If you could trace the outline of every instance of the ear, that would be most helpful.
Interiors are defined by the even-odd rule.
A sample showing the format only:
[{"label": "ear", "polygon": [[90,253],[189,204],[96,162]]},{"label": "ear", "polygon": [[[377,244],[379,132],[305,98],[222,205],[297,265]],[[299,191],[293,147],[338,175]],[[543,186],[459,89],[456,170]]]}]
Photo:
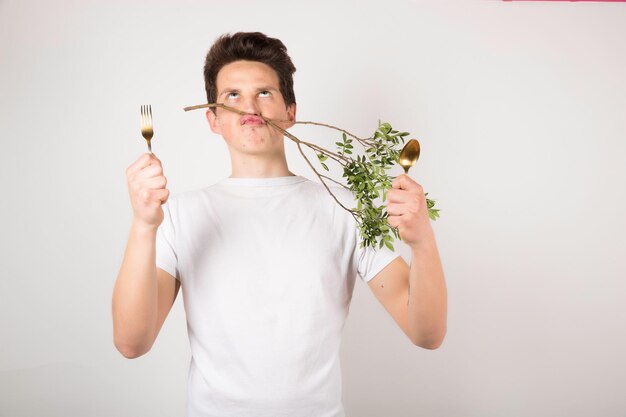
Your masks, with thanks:
[{"label": "ear", "polygon": [[295,103],[293,103],[287,107],[287,111],[289,123],[286,123],[286,128],[290,128],[291,127],[295,124],[296,118],[296,113],[297,107]]},{"label": "ear", "polygon": [[216,115],[213,111],[214,110],[210,109],[206,111],[206,117],[212,131],[217,134],[221,136],[221,126],[219,121]]}]

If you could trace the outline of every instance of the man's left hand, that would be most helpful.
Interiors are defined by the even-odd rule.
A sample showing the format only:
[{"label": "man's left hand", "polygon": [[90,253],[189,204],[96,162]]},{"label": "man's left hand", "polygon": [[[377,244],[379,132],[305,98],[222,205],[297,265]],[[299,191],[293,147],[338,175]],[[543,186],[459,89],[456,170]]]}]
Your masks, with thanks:
[{"label": "man's left hand", "polygon": [[392,183],[392,188],[387,191],[387,202],[388,222],[390,226],[398,228],[401,239],[412,248],[414,248],[432,238],[433,232],[428,214],[426,199],[422,186],[405,174],[400,174]]}]

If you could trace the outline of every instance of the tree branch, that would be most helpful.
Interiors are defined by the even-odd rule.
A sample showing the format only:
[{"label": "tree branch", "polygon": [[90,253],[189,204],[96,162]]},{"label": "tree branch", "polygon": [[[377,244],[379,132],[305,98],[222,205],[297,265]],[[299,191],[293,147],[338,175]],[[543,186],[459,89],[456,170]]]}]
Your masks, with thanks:
[{"label": "tree branch", "polygon": [[[396,238],[400,238],[398,228],[389,227],[383,230],[383,226],[388,224],[384,215],[381,219],[377,214],[380,208],[385,213],[387,208],[383,205],[376,208],[374,202],[374,193],[379,197],[378,190],[387,188],[389,177],[384,171],[389,168],[394,159],[397,163],[398,153],[393,147],[409,133],[393,135],[390,124],[385,123],[382,130],[380,121],[378,129],[372,137],[366,138],[360,138],[344,129],[328,124],[310,121],[275,120],[259,115],[268,126],[275,129],[297,144],[298,150],[316,176],[327,191],[339,206],[351,214],[359,226],[362,240],[361,244],[376,247],[377,239],[382,243],[389,244],[389,234],[392,233]],[[344,151],[333,152],[313,143],[303,141],[298,138],[279,125],[283,123],[315,125],[332,129],[340,132],[344,135],[354,139],[365,148],[365,156],[354,158],[345,152],[345,143],[338,147]],[[313,165],[310,160],[304,152],[303,145],[307,147],[325,160],[329,158],[340,164],[344,169],[344,176],[349,175],[347,182],[351,184],[352,188],[326,175],[322,175]],[[343,205],[329,187],[326,181],[331,181],[350,191],[357,200],[362,209],[351,209]],[[210,103],[183,108],[187,111],[206,108],[219,108],[242,115],[251,114],[220,103]],[[439,217],[438,210],[433,208],[435,202],[427,199],[428,213],[432,221]],[[321,159],[322,166],[328,169]]]},{"label": "tree branch", "polygon": [[[344,129],[327,124],[310,121],[295,121],[294,124],[307,124],[327,127],[341,132],[357,140],[364,146],[371,146],[374,138],[361,138]],[[204,108],[221,108],[238,113],[239,114],[244,115],[249,114],[242,111],[223,104],[224,103],[209,103],[205,104],[185,107],[183,111],[189,111]],[[277,126],[276,123],[290,122],[292,121],[267,118],[261,115],[260,117],[264,119],[267,122],[272,122],[272,126]],[[295,137],[290,137],[291,140],[299,141],[310,147],[313,147],[317,145],[302,141]],[[283,132],[287,131],[279,127]],[[326,153],[330,152],[322,148]],[[336,156],[340,157],[339,155],[335,154]]]}]

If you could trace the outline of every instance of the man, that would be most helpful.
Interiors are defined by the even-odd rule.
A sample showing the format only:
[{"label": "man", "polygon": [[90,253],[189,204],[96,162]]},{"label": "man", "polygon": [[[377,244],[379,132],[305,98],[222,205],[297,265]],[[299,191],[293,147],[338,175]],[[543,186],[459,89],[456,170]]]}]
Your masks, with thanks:
[{"label": "man", "polygon": [[[283,121],[281,128],[291,128],[297,115],[292,75],[296,71],[282,42],[259,33],[240,33],[220,37],[207,55],[204,74],[208,101],[221,103],[242,111],[245,115],[219,108],[206,111],[211,130],[224,138],[231,156],[232,175],[203,190],[184,193],[170,200],[160,160],[146,153],[128,168],[127,173],[133,220],[127,247],[113,295],[114,343],[119,351],[130,359],[148,352],[182,286],[192,355],[188,387],[187,417],[214,416],[343,416],[339,354],[340,339],[357,274],[366,282],[412,343],[430,350],[441,346],[446,330],[447,298],[444,277],[421,186],[404,174],[396,178],[388,195],[389,225],[398,227],[402,240],[412,249],[411,269],[399,256],[387,250],[360,249],[355,220],[330,197],[323,186],[288,171],[283,135],[260,117]],[[337,187],[335,192],[349,205],[352,194]]]}]

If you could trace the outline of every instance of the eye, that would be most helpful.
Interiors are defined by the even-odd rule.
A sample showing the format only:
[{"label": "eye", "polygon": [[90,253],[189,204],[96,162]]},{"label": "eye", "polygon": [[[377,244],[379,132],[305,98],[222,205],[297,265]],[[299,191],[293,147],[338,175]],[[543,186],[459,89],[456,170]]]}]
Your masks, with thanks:
[{"label": "eye", "polygon": [[264,90],[260,92],[259,91],[259,96],[262,97],[270,97],[271,95],[271,94],[268,90]]},{"label": "eye", "polygon": [[227,99],[235,99],[239,97],[239,93],[238,92],[230,91],[232,92],[228,92],[226,96]]}]

